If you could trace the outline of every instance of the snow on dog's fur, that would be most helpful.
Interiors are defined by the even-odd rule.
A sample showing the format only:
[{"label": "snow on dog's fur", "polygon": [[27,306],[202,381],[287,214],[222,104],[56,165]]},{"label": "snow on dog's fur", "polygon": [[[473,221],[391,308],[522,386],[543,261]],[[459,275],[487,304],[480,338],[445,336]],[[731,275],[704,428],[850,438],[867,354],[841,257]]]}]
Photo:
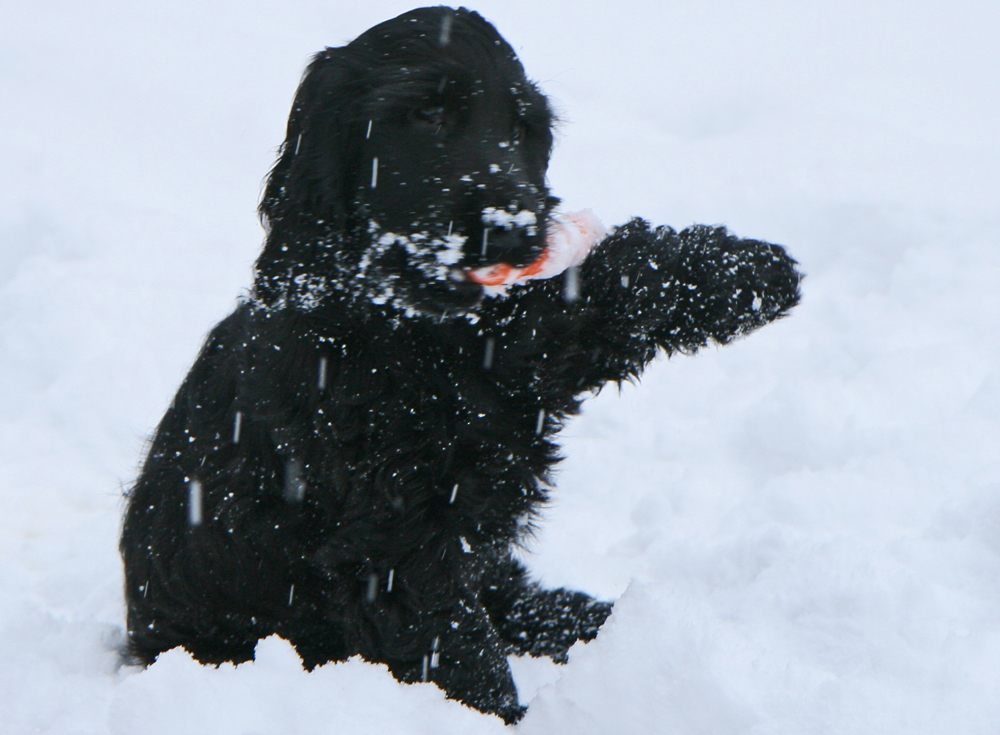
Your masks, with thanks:
[{"label": "snow on dog's fur", "polygon": [[[496,30],[474,12],[437,7],[415,10],[371,29],[346,47],[326,49],[311,62],[295,98],[283,146],[260,205],[268,236],[257,265],[253,294],[213,331],[159,427],[129,499],[123,536],[130,655],[147,664],[161,652],[181,644],[204,663],[251,659],[257,639],[276,633],[293,642],[308,667],[357,655],[387,665],[400,681],[435,681],[449,696],[513,722],[522,714],[505,656],[512,652],[565,659],[572,642],[593,638],[612,607],[578,592],[539,588],[509,552],[545,499],[558,451],[553,438],[585,392],[637,376],[658,351],[691,353],[710,342],[725,343],[784,314],[797,301],[799,276],[781,247],[734,237],[721,228],[693,227],[680,233],[635,219],[604,237],[595,219],[559,219],[544,179],[552,141],[550,108]],[[507,294],[486,299],[487,287]]]}]

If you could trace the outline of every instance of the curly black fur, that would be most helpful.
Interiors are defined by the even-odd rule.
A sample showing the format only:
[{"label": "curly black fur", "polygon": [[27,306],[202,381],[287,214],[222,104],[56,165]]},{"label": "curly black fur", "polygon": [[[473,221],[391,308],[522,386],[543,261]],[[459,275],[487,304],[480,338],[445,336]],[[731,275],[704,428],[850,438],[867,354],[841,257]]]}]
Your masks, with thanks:
[{"label": "curly black fur", "polygon": [[[725,343],[783,315],[798,299],[799,274],[782,248],[700,225],[679,233],[634,219],[605,239],[575,273],[513,287],[507,298],[483,298],[482,287],[465,277],[466,269],[496,262],[527,264],[541,252],[549,209],[556,203],[545,187],[552,119],[546,100],[526,78],[512,50],[489,24],[470,10],[426,7],[378,25],[347,46],[317,54],[299,87],[278,161],[260,206],[269,232],[251,297],[215,328],[160,425],[130,498],[121,543],[125,563],[130,653],[143,663],[180,644],[205,663],[251,659],[257,639],[277,632],[295,645],[308,667],[358,654],[387,665],[400,681],[433,680],[454,698],[513,723],[522,715],[506,659],[510,651],[564,659],[573,641],[593,639],[612,607],[575,591],[541,589],[509,553],[531,515],[545,500],[550,470],[558,459],[553,437],[579,406],[579,394],[637,376],[658,351],[690,353],[711,342]],[[507,223],[484,216],[484,210],[536,215]]]}]

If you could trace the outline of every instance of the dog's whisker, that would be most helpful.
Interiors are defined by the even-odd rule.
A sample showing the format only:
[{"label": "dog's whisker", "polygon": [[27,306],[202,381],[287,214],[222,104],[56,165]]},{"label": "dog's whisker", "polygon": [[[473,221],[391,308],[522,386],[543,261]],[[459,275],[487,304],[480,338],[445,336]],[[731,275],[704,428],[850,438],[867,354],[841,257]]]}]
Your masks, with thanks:
[{"label": "dog's whisker", "polygon": [[290,587],[288,601],[288,607],[292,606],[294,597],[295,586],[293,582]]},{"label": "dog's whisker", "polygon": [[449,501],[449,505],[454,504],[458,491],[459,487],[459,483],[455,483],[452,489]]},{"label": "dog's whisker", "polygon": [[366,139],[370,139],[371,132],[372,130],[373,120],[369,119],[367,126],[366,135],[365,134]]},{"label": "dog's whisker", "polygon": [[232,444],[238,444],[240,440],[241,427],[242,421],[242,411],[235,411]]},{"label": "dog's whisker", "polygon": [[490,228],[486,227],[483,231],[482,245],[481,250],[481,258],[485,259],[487,254],[488,242]]},{"label": "dog's whisker", "polygon": [[298,133],[297,140],[294,153],[293,155],[298,155],[302,139],[302,133]]},{"label": "dog's whisker", "polygon": [[453,221],[449,221],[447,235],[449,238],[452,234],[453,228]]},{"label": "dog's whisker", "polygon": [[387,581],[387,587],[386,591],[390,594],[393,590],[394,576],[394,568],[389,570]]},{"label": "dog's whisker", "polygon": [[374,190],[377,186],[378,170],[378,157],[373,157],[372,164],[371,181],[370,188]]},{"label": "dog's whisker", "polygon": [[540,409],[537,417],[535,434],[540,435],[544,427],[546,413],[545,409]]}]

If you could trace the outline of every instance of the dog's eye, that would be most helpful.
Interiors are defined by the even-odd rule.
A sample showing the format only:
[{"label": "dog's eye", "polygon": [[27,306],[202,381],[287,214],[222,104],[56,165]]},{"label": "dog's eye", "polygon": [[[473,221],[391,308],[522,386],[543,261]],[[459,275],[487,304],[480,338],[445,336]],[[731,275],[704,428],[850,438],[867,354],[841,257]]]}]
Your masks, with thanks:
[{"label": "dog's eye", "polygon": [[411,119],[415,124],[425,126],[437,128],[445,125],[445,108],[442,106],[427,106],[413,111],[411,114]]}]

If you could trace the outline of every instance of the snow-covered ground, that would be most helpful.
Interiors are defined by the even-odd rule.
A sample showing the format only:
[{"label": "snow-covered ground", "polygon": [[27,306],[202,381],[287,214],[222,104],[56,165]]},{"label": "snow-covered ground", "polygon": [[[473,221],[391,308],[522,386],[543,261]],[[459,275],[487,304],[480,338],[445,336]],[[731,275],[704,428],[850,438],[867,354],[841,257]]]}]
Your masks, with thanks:
[{"label": "snow-covered ground", "polygon": [[[565,431],[567,461],[529,562],[544,581],[620,599],[598,641],[574,648],[565,668],[527,659],[514,664],[529,713],[516,730],[528,734],[998,733],[1000,724],[1000,7],[994,0],[681,1],[548,3],[543,0],[484,0],[475,5],[509,39],[564,117],[550,180],[569,210],[590,207],[610,225],[637,213],[661,224],[725,223],[737,233],[787,244],[809,274],[794,316],[729,347],[653,364],[640,385],[606,390]],[[396,1],[243,0],[144,2],[5,0],[0,25],[0,687],[0,731],[7,733],[261,733],[502,733],[500,721],[450,702],[432,685],[400,686],[380,667],[353,661],[303,673],[287,643],[269,638],[252,664],[204,669],[176,650],[142,673],[118,665],[123,615],[117,541],[122,489],[134,477],[143,446],[209,330],[247,285],[261,235],[253,210],[308,55],[411,7]]]}]

